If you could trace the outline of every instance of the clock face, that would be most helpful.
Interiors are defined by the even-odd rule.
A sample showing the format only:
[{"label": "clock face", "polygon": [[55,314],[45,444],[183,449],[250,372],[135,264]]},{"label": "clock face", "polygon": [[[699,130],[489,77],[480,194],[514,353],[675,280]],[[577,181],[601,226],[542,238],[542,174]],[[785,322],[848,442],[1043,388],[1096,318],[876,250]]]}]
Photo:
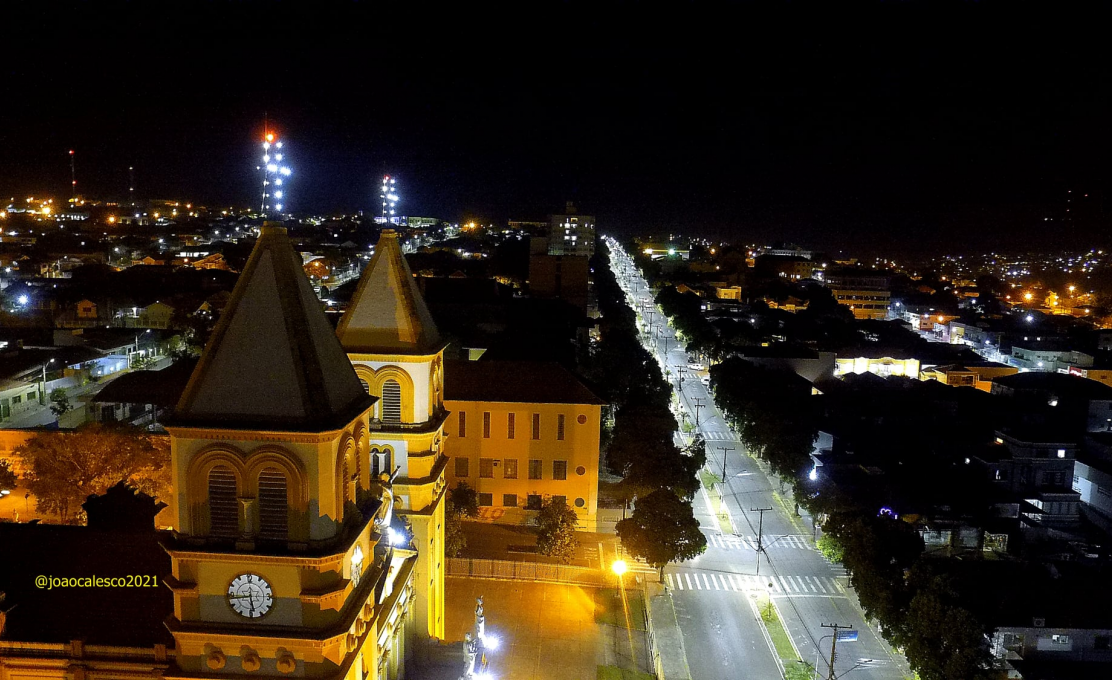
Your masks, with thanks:
[{"label": "clock face", "polygon": [[273,596],[271,588],[267,582],[259,576],[254,574],[243,574],[235,578],[230,584],[227,595],[230,606],[239,614],[248,618],[256,618],[265,615],[273,605]]}]

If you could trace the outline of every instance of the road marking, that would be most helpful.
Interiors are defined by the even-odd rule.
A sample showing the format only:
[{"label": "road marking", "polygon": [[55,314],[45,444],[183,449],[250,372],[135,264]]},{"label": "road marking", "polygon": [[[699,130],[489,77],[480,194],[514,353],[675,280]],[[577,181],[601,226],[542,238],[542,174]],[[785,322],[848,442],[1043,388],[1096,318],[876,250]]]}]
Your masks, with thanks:
[{"label": "road marking", "polygon": [[821,577],[820,578],[816,578],[816,582],[818,583],[818,588],[822,591],[820,592],[826,593],[828,592],[824,585],[823,585]]},{"label": "road marking", "polygon": [[[687,584],[689,589],[694,589],[698,586],[693,586],[691,581],[690,574],[686,573],[685,574],[685,579],[687,580]],[[697,578],[696,580],[696,585],[697,583]]]},{"label": "road marking", "polygon": [[785,579],[785,577],[778,577],[782,584],[784,592],[793,592],[793,587],[789,580]]},{"label": "road marking", "polygon": [[666,574],[667,587],[671,588],[675,588],[674,587],[671,574]]},{"label": "road marking", "polygon": [[706,574],[702,574],[703,580],[707,590],[709,590],[710,586]]}]

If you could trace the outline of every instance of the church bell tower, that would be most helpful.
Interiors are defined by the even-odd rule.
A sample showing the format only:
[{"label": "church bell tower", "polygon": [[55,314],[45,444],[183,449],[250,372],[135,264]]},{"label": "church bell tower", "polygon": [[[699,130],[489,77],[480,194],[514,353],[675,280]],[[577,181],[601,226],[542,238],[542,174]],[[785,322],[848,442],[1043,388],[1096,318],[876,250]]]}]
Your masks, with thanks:
[{"label": "church bell tower", "polygon": [[172,560],[173,616],[168,623],[176,643],[175,663],[166,677],[183,678],[246,677],[372,680],[404,678],[406,658],[414,651],[417,603],[414,578],[420,544],[411,542],[394,514],[396,490],[372,473],[367,450],[377,400],[364,390],[304,273],[284,228],[265,225],[219,322],[166,428],[170,432],[177,529],[164,545]]},{"label": "church bell tower", "polygon": [[415,584],[418,602],[418,624],[430,637],[444,639],[444,498],[447,458],[443,452],[444,424],[448,416],[443,397],[443,352],[445,347],[402,252],[395,230],[383,229],[373,257],[363,273],[348,310],[338,325],[337,335],[366,392],[377,399],[369,425],[368,445],[372,472],[392,474],[397,511],[411,523],[418,550]]}]

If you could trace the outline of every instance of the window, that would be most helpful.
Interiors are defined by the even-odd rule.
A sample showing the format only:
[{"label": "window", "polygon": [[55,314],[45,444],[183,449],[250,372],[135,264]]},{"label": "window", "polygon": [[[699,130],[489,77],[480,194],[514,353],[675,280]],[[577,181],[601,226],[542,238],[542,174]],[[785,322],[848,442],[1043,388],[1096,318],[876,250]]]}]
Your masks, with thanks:
[{"label": "window", "polygon": [[1063,645],[1063,646],[1071,644],[1070,636],[1066,635],[1056,634],[1051,636],[1051,640],[1053,644],[1058,645]]},{"label": "window", "polygon": [[553,480],[567,480],[567,461],[563,460],[555,460],[553,463]]},{"label": "window", "polygon": [[380,450],[376,447],[371,447],[369,454],[372,478],[376,479],[382,474],[393,474],[391,462],[391,453],[389,449]]},{"label": "window", "polygon": [[516,494],[503,494],[502,503],[503,507],[517,507],[518,503],[517,496]]},{"label": "window", "polygon": [[483,438],[490,438],[490,420],[491,422],[490,412],[483,412]]},{"label": "window", "polygon": [[542,469],[543,461],[539,460],[529,460],[529,479],[534,480],[538,480],[542,479]]},{"label": "window", "polygon": [[455,476],[458,478],[465,478],[469,476],[469,459],[462,457],[457,457],[455,465]]},{"label": "window", "polygon": [[263,538],[282,540],[287,538],[288,517],[287,480],[285,474],[280,470],[274,467],[265,469],[259,474],[258,483],[259,535]]},{"label": "window", "polygon": [[210,516],[210,534],[214,536],[233,537],[238,534],[238,507],[236,478],[231,469],[225,466],[216,466],[209,472],[208,487],[208,505]]},{"label": "window", "polygon": [[559,507],[567,506],[567,497],[562,495],[553,495],[551,499],[551,503]]},{"label": "window", "polygon": [[532,416],[532,440],[540,440],[540,414],[535,412]]},{"label": "window", "polygon": [[503,462],[503,477],[506,479],[518,479],[518,459],[505,459]]},{"label": "window", "polygon": [[515,413],[510,412],[507,416],[507,438],[511,440],[515,438]]},{"label": "window", "polygon": [[540,510],[542,503],[542,499],[540,495],[536,494],[528,494],[527,497],[526,509],[531,510]]},{"label": "window", "polygon": [[20,396],[13,396],[11,401],[13,405],[21,404],[22,402],[22,397]]},{"label": "window", "polygon": [[26,398],[29,402],[37,398],[37,391],[31,391],[26,394]]},{"label": "window", "polygon": [[557,440],[564,440],[565,426],[565,414],[558,414],[557,421]]},{"label": "window", "polygon": [[490,458],[480,458],[480,463],[479,478],[493,478],[493,467],[494,459]]},{"label": "window", "polygon": [[491,493],[478,493],[478,505],[482,507],[491,507],[493,504],[493,497]]},{"label": "window", "polygon": [[458,436],[462,438],[466,436],[466,412],[460,411],[458,414]]},{"label": "window", "polygon": [[387,380],[383,385],[382,391],[381,414],[381,418],[384,423],[401,423],[401,391],[399,383],[394,380]]},{"label": "window", "polygon": [[351,577],[350,579],[353,587],[358,587],[363,570],[363,559],[364,555],[360,546],[356,545],[353,552],[351,560]]}]

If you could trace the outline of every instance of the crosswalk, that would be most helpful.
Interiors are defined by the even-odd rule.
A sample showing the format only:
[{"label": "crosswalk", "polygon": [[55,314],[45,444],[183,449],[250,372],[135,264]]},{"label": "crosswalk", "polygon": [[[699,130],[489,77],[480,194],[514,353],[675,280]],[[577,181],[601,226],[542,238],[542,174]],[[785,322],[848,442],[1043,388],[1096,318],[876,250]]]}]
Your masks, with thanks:
[{"label": "crosswalk", "polygon": [[736,441],[737,437],[732,432],[726,431],[710,431],[701,433],[705,441]]},{"label": "crosswalk", "polygon": [[[746,549],[755,551],[757,547],[757,536],[739,536],[724,534],[709,534],[708,543],[713,546],[721,549],[730,550]],[[809,550],[814,550],[810,543],[808,536],[800,534],[780,536],[764,535],[764,545],[766,549],[785,548]]]},{"label": "crosswalk", "polygon": [[797,597],[802,596],[844,596],[845,588],[836,578],[815,576],[761,576],[715,573],[700,571],[682,571],[664,575],[668,588],[680,591],[723,591],[744,592],[754,590],[769,590],[773,596]]}]

